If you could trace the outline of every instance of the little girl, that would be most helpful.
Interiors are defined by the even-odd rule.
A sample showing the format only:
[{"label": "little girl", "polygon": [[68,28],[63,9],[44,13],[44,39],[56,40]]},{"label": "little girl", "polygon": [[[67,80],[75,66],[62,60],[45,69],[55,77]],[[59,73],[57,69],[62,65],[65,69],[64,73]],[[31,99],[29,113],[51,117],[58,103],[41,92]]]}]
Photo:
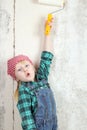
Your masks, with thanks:
[{"label": "little girl", "polygon": [[[52,44],[50,41],[50,35],[46,36],[45,37],[44,49],[42,52],[41,57],[40,64],[38,68],[37,73],[34,66],[31,60],[27,56],[23,55],[19,55],[12,58],[8,60],[8,73],[12,78],[16,80],[18,84],[18,89],[17,87],[18,93],[18,98],[17,107],[19,111],[22,121],[21,125],[22,125],[23,130],[57,130],[57,121],[56,110],[56,106],[54,98],[52,91],[48,82],[48,78],[50,66],[52,62],[53,57],[52,48]],[[49,26],[52,26],[52,20],[49,24]]]}]

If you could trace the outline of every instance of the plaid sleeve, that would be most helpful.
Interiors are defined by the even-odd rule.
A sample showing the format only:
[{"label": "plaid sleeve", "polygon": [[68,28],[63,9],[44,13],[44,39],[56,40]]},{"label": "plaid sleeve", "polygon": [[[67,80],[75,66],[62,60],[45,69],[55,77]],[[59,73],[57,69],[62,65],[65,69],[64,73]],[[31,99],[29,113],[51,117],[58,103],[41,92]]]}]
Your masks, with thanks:
[{"label": "plaid sleeve", "polygon": [[39,68],[38,69],[37,73],[36,77],[37,75],[37,80],[46,79],[48,79],[49,71],[51,63],[52,63],[53,55],[51,52],[43,51],[41,55],[41,59]]},{"label": "plaid sleeve", "polygon": [[36,130],[36,128],[35,124],[31,110],[31,99],[29,94],[26,90],[21,87],[21,90],[19,92],[19,100],[17,105],[22,121],[22,123],[21,123],[23,130]]}]

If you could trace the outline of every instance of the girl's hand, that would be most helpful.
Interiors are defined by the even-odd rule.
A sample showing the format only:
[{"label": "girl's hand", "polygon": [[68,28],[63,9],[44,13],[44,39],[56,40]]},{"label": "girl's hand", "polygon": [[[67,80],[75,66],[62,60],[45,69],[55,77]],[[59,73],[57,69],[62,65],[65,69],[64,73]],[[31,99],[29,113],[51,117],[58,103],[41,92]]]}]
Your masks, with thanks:
[{"label": "girl's hand", "polygon": [[52,14],[48,14],[48,17],[45,23],[45,34],[47,37],[50,33],[52,28],[53,22],[53,18]]}]

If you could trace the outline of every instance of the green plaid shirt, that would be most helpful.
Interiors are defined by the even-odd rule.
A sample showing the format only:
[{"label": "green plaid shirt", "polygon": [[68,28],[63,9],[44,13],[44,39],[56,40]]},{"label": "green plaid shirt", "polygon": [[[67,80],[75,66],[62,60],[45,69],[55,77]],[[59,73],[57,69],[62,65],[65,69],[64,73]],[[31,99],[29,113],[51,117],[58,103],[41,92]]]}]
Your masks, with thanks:
[{"label": "green plaid shirt", "polygon": [[32,91],[31,92],[29,87],[27,87],[30,83],[30,85],[34,85],[36,90],[36,88],[39,89],[41,87],[46,87],[48,86],[44,85],[43,80],[44,79],[48,81],[48,78],[50,66],[51,63],[53,58],[53,54],[51,52],[43,51],[41,55],[41,58],[40,65],[37,72],[36,76],[37,80],[37,82],[22,82],[20,86],[19,87],[19,96],[17,106],[18,109],[22,120],[22,123],[21,123],[23,130],[36,130],[36,126],[35,123],[34,118],[33,118],[36,111],[37,105],[37,99],[35,95]]}]

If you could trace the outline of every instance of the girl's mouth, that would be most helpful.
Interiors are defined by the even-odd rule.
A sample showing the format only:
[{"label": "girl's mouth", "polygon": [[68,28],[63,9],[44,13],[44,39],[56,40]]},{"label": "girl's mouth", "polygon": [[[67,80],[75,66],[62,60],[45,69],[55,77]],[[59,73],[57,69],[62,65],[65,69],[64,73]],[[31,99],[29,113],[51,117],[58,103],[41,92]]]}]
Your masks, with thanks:
[{"label": "girl's mouth", "polygon": [[30,73],[27,73],[26,77],[27,75],[27,77],[30,76]]}]

